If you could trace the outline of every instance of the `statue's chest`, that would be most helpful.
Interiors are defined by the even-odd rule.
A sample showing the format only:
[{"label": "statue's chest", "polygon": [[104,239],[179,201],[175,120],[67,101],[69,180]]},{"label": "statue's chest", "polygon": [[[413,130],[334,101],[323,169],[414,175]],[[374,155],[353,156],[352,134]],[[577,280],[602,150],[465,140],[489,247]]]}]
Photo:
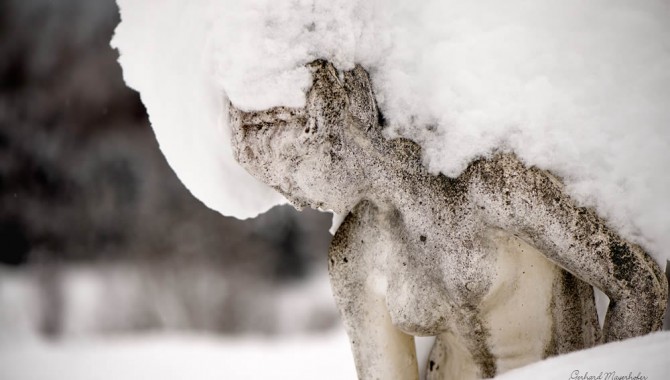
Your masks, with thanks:
[{"label": "statue's chest", "polygon": [[388,283],[386,299],[391,320],[394,325],[407,333],[420,336],[425,335],[435,335],[447,328],[449,323],[453,318],[453,314],[457,306],[449,298],[443,287],[439,283],[426,278],[409,278],[402,276],[394,276]]},{"label": "statue's chest", "polygon": [[395,257],[391,257],[386,260],[387,288],[387,302],[392,322],[401,330],[414,335],[434,335],[450,329],[462,319],[465,311],[480,303],[482,298],[488,290],[492,276],[489,253],[481,244],[466,243],[429,245],[427,236],[425,241],[419,240],[419,244],[404,246]]}]

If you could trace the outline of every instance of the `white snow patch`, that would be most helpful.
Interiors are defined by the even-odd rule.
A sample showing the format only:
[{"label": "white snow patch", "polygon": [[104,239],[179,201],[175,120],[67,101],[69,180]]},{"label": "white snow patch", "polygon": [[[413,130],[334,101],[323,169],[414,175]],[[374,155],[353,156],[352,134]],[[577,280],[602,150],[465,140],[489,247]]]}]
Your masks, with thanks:
[{"label": "white snow patch", "polygon": [[346,216],[345,214],[338,214],[333,212],[332,220],[331,225],[329,231],[331,235],[335,235],[341,224],[343,223]]},{"label": "white snow patch", "polygon": [[225,214],[244,218],[262,212],[283,198],[251,178],[233,162],[225,119],[227,98],[244,109],[302,105],[311,79],[303,64],[317,58],[328,58],[344,71],[359,63],[369,70],[382,111],[389,122],[388,136],[403,135],[422,144],[426,163],[432,171],[456,177],[472,159],[499,149],[514,150],[526,163],[548,169],[565,178],[570,192],[583,205],[593,206],[627,237],[644,245],[662,265],[670,258],[669,177],[665,171],[670,161],[670,27],[670,3],[664,0],[526,1],[483,1],[429,0],[417,3],[378,0],[358,1],[297,0],[283,3],[269,0],[237,1],[119,0],[122,19],[112,44],[119,48],[126,82],[140,91],[163,151],[179,177],[203,202]]},{"label": "white snow patch", "polygon": [[213,62],[210,42],[212,31],[221,14],[227,14],[228,3],[213,1],[146,0],[119,0],[122,22],[116,30],[113,43],[118,48],[125,81],[130,86],[138,90],[146,107],[159,144],[170,165],[189,190],[206,205],[225,214],[243,218],[251,217],[285,201],[281,196],[249,175],[233,160],[229,130],[226,126],[227,100],[220,86],[211,75]]},{"label": "white snow patch", "polygon": [[[495,378],[502,380],[533,380],[537,379],[552,380],[563,380],[567,379],[582,380],[598,379],[597,376],[601,376],[600,380],[624,379],[629,380],[645,380],[666,379],[670,371],[670,363],[667,358],[670,351],[670,332],[660,332],[624,341],[611,343],[586,350],[575,352],[546,360],[511,371]],[[591,378],[587,376],[596,376]]]},{"label": "white snow patch", "polygon": [[74,341],[0,344],[0,364],[3,379],[40,380],[52,379],[85,380],[96,380],[115,379],[134,380],[159,379],[163,380],[182,379],[214,380],[229,379],[241,380],[246,379],[350,379],[356,377],[354,363],[350,353],[349,343],[343,331],[321,335],[276,339],[253,337],[235,338],[231,337],[221,338],[192,335],[156,335],[112,338],[104,340],[78,340]]}]

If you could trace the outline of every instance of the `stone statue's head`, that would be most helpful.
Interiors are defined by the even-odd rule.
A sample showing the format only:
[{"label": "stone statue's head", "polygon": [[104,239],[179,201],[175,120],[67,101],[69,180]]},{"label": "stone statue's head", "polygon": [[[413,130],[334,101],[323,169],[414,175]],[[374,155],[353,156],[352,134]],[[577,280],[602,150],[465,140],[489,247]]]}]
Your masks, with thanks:
[{"label": "stone statue's head", "polygon": [[373,130],[378,133],[377,110],[368,75],[360,66],[341,74],[328,62],[320,60],[308,64],[312,73],[313,83],[307,95],[305,108],[278,107],[262,111],[244,112],[230,104],[230,122],[234,157],[253,176],[279,191],[297,208],[310,207],[332,210],[339,213],[345,213],[359,201],[366,187],[366,180],[362,168],[361,147],[367,145]]}]

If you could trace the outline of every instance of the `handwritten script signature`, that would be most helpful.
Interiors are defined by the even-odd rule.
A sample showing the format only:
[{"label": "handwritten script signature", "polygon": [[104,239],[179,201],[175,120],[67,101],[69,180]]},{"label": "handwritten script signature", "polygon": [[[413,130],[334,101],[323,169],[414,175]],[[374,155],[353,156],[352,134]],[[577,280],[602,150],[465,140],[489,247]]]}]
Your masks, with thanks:
[{"label": "handwritten script signature", "polygon": [[587,371],[582,374],[579,370],[573,370],[568,380],[648,380],[647,376],[644,375],[639,372],[636,375],[631,372],[627,374],[617,374],[616,371],[602,371],[598,373],[590,373]]}]

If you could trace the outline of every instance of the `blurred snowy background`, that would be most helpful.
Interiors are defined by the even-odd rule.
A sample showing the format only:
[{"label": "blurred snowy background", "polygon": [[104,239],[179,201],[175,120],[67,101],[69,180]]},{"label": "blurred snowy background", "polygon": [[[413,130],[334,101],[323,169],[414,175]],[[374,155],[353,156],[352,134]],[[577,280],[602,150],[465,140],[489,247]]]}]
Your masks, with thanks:
[{"label": "blurred snowy background", "polygon": [[[155,369],[170,364],[175,378],[184,378],[178,367],[206,367],[228,378],[257,378],[251,371],[260,362],[248,362],[270,355],[288,374],[306,366],[303,352],[311,351],[313,366],[323,369],[327,362],[318,358],[336,357],[335,352],[351,362],[346,339],[342,336],[325,272],[330,216],[312,211],[297,212],[287,206],[277,207],[257,219],[244,221],[221,216],[196,200],[177,179],[160,152],[139,96],[123,83],[116,53],[108,44],[119,19],[115,0],[7,0],[0,2],[0,378],[8,380],[30,378],[65,378],[50,363],[58,363],[86,379],[118,378],[125,365],[138,378],[152,378],[142,361]],[[109,367],[99,364],[109,361],[115,351],[117,361]],[[290,347],[304,347],[301,355],[293,355]],[[131,351],[117,350],[122,340]]]},{"label": "blurred snowy background", "polygon": [[[5,0],[0,3],[0,379],[163,379],[354,378],[353,362],[334,307],[325,271],[330,215],[280,206],[253,220],[241,221],[221,216],[196,200],[177,179],[159,150],[139,96],[124,84],[116,53],[108,45],[119,19],[115,0]],[[569,377],[568,369],[586,361],[603,364],[622,363],[622,371],[630,367],[630,348],[615,348],[588,356],[560,358],[558,371],[540,367],[540,372],[509,374],[507,378]],[[655,175],[649,194],[663,196],[627,203],[646,206],[639,221],[667,221],[665,190],[669,176]],[[635,352],[657,364],[670,343],[670,333],[637,341]],[[483,141],[484,151],[501,135],[516,136],[506,127],[468,141]],[[555,142],[525,156],[543,156],[560,145],[540,132],[536,142]],[[636,223],[655,236],[666,236],[666,223]],[[621,185],[632,198],[646,181],[633,181]],[[646,173],[659,173],[656,168],[665,168],[666,151],[659,148],[660,157]],[[653,130],[657,145],[667,144],[667,130]],[[468,66],[473,59],[466,48],[454,50]],[[668,374],[670,368],[665,363],[646,369]],[[606,200],[621,195],[603,186]],[[612,155],[596,154],[582,158],[611,159]],[[440,13],[435,14],[434,26],[444,25]],[[660,239],[660,258],[669,252]],[[616,145],[602,143],[605,154]],[[453,23],[466,37],[470,30]],[[506,71],[490,70],[507,80]],[[485,117],[481,125],[494,125]],[[668,89],[659,84],[660,95]],[[377,50],[362,48],[363,54]]]}]

